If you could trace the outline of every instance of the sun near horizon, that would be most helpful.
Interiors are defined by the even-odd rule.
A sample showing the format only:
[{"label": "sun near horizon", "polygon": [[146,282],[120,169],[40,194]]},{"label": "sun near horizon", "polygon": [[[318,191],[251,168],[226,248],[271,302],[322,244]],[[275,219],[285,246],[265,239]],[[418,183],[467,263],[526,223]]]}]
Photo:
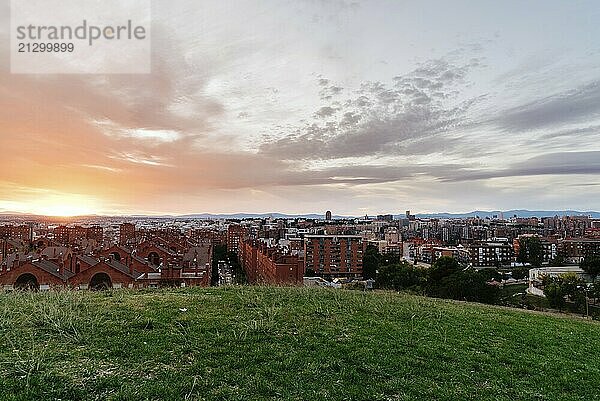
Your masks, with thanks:
[{"label": "sun near horizon", "polygon": [[53,217],[69,217],[90,215],[97,214],[101,214],[102,210],[98,201],[89,197],[73,195],[53,195],[49,196],[43,196],[36,199],[23,202],[12,202],[4,207],[6,212],[11,212],[22,213]]}]

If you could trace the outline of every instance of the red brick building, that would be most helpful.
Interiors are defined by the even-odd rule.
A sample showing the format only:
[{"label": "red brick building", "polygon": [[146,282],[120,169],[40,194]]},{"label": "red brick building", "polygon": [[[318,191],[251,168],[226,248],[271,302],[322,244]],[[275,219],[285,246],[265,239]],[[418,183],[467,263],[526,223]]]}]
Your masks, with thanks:
[{"label": "red brick building", "polygon": [[361,236],[353,235],[307,235],[305,238],[304,250],[305,264],[305,269],[314,271],[315,275],[330,279],[338,277],[362,277],[362,269],[363,255],[365,244]]},{"label": "red brick building", "polygon": [[566,259],[577,263],[586,258],[600,257],[600,239],[580,238],[568,238],[559,242],[559,253]]},{"label": "red brick building", "polygon": [[131,245],[136,243],[136,232],[135,225],[131,223],[122,223],[119,228],[119,245]]},{"label": "red brick building", "polygon": [[227,251],[230,252],[238,253],[240,249],[241,244],[246,240],[248,236],[248,232],[247,228],[237,224],[229,225],[227,232]]},{"label": "red brick building", "polygon": [[95,240],[98,244],[102,243],[104,236],[103,228],[99,226],[92,226],[87,228],[86,238],[90,240]]},{"label": "red brick building", "polygon": [[32,226],[0,226],[0,287],[9,290],[20,288],[24,289],[45,290],[54,287],[66,287],[82,289],[121,288],[133,288],[153,286],[207,286],[211,285],[213,242],[226,242],[225,231],[210,234],[210,238],[192,238],[183,234],[178,227],[163,227],[137,230],[133,224],[125,223],[120,226],[119,241],[128,245],[116,244],[103,249],[103,228],[99,226],[61,225],[50,230],[53,236],[37,238],[32,248],[30,239],[23,240],[18,238],[29,238]]},{"label": "red brick building", "polygon": [[178,255],[177,253],[158,244],[153,241],[145,241],[136,248],[136,255],[148,261],[150,265],[157,268],[163,266],[167,266],[170,264],[178,264]]},{"label": "red brick building", "polygon": [[29,242],[31,242],[33,237],[33,227],[29,225],[20,225],[16,226],[12,225],[5,225],[0,227],[0,238],[7,239],[19,240]]},{"label": "red brick building", "polygon": [[102,251],[100,255],[105,258],[110,258],[127,266],[133,266],[133,269],[141,273],[150,272],[155,272],[158,266],[151,265],[149,261],[144,258],[139,256],[130,248],[119,245],[114,245]]},{"label": "red brick building", "polygon": [[136,282],[142,273],[135,271],[132,264],[128,266],[111,258],[104,258],[101,260],[85,256],[79,256],[77,260],[75,270],[78,271],[69,278],[68,283],[70,287],[81,289],[94,289],[119,288],[132,288],[140,286]]},{"label": "red brick building", "polygon": [[100,243],[103,239],[103,228],[99,226],[84,227],[80,226],[74,226],[70,227],[66,226],[59,226],[53,229],[55,243],[56,242],[63,245],[74,245],[79,243],[84,240],[94,240]]},{"label": "red brick building", "polygon": [[193,241],[198,242],[210,242],[213,246],[220,245],[227,245],[227,232],[211,229],[206,229],[195,229],[190,231],[190,237]]},{"label": "red brick building", "polygon": [[65,268],[63,265],[59,265],[47,260],[39,260],[25,263],[20,265],[16,264],[11,267],[3,267],[0,277],[0,282],[5,290],[19,289],[46,290],[53,288],[65,286],[68,279],[72,277],[73,273]]},{"label": "red brick building", "polygon": [[296,255],[284,254],[275,248],[270,248],[264,243],[249,241],[244,241],[240,247],[240,261],[248,279],[251,284],[259,284],[280,285],[284,284],[293,285],[302,284],[304,275],[304,260]]}]

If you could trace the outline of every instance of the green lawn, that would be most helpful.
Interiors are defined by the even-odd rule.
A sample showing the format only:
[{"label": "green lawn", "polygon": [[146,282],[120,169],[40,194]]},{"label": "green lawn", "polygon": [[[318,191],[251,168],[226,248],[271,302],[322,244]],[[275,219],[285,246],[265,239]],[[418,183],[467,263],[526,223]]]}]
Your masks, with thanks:
[{"label": "green lawn", "polygon": [[0,400],[81,400],[104,399],[127,400],[415,400],[432,399],[455,400],[591,400],[600,398],[600,325],[574,318],[383,292],[374,293],[302,288],[232,287],[178,290],[38,293],[0,293]]}]

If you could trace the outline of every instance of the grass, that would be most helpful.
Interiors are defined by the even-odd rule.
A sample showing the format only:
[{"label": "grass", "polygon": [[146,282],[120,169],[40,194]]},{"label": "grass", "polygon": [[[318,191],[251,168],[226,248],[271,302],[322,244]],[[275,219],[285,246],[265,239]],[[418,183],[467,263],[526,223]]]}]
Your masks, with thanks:
[{"label": "grass", "polygon": [[311,288],[227,287],[165,290],[90,292],[0,293],[0,399],[5,400],[269,400],[470,400],[591,400],[600,398],[600,324],[562,316],[383,292],[369,293]]}]

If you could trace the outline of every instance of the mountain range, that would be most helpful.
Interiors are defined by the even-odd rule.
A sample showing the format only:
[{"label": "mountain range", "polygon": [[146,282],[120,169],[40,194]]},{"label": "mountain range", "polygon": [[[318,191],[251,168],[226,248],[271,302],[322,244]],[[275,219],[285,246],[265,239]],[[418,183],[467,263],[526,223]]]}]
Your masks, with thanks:
[{"label": "mountain range", "polygon": [[[512,210],[498,211],[483,211],[479,210],[463,213],[419,213],[415,216],[419,218],[468,218],[472,217],[487,218],[496,218],[502,216],[506,219],[516,216],[523,218],[531,217],[572,216],[579,216],[583,215],[595,218],[600,218],[600,212],[594,211],[558,210],[538,210],[514,209]],[[246,219],[261,218],[288,219],[300,218],[311,219],[323,219],[325,214],[296,214],[274,213],[239,213],[223,214],[201,213],[199,214],[171,215],[135,215],[113,216],[123,218],[154,219]],[[17,212],[3,211],[0,215],[6,217],[33,218],[38,217],[35,215]],[[352,216],[334,215],[332,219],[356,218],[356,216]],[[106,218],[112,216],[106,216],[92,215],[90,216],[76,216],[79,217],[89,217]],[[394,215],[395,219],[404,218],[404,214]]]}]

